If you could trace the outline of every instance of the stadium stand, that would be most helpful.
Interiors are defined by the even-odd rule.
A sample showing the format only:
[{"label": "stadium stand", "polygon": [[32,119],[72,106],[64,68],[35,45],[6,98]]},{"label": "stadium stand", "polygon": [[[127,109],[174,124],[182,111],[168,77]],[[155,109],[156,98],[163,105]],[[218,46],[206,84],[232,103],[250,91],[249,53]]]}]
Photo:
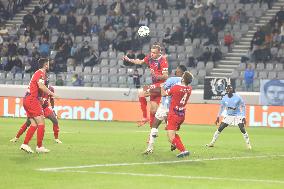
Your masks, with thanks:
[{"label": "stadium stand", "polygon": [[[51,66],[50,80],[54,84],[58,75],[63,75],[67,85],[71,85],[72,74],[77,73],[84,81],[84,86],[105,87],[133,87],[133,81],[127,76],[136,66],[124,64],[121,58],[130,50],[135,51],[135,57],[149,52],[150,44],[157,41],[163,44],[169,60],[170,68],[173,69],[180,64],[186,65],[196,77],[192,84],[194,88],[203,88],[204,76],[226,76],[242,80],[244,71],[248,63],[252,64],[256,73],[254,90],[258,92],[259,79],[268,78],[283,78],[283,59],[284,55],[283,40],[279,40],[280,31],[283,17],[276,16],[284,4],[283,0],[273,1],[272,5],[253,0],[217,0],[207,6],[207,0],[192,1],[185,0],[186,7],[175,6],[178,1],[172,0],[158,1],[126,0],[118,1],[114,0],[96,1],[92,0],[86,1],[75,0],[65,1],[52,0],[48,1],[40,1],[36,0],[28,1],[19,1],[28,6],[10,21],[6,21],[6,25],[0,28],[7,30],[7,34],[0,35],[3,41],[0,47],[1,62],[0,71],[1,83],[12,84],[26,84],[30,77],[30,73],[36,69],[36,59],[48,56],[54,60]],[[136,31],[142,23],[148,25],[151,31],[149,38],[139,38]],[[144,67],[137,67],[143,76],[141,80],[142,84],[150,83],[150,72]],[[225,37],[228,33],[232,33],[233,41],[230,48],[224,43]],[[260,43],[253,41],[258,34],[266,37]],[[238,88],[242,90],[243,81],[237,81]],[[22,75],[23,82],[19,81]],[[116,6],[118,2],[122,6]],[[3,8],[7,10],[7,4]],[[170,33],[166,33],[167,27]],[[261,32],[256,31],[259,27]],[[1,6],[4,1],[0,1]]]}]

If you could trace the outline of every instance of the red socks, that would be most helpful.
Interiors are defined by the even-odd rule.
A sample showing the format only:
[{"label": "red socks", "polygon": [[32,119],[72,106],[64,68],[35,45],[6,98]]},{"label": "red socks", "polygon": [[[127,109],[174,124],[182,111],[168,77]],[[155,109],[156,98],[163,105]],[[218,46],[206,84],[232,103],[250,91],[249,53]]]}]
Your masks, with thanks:
[{"label": "red socks", "polygon": [[175,145],[178,150],[182,152],[185,151],[185,148],[178,134],[176,134],[174,140],[173,138],[172,144]]},{"label": "red socks", "polygon": [[37,127],[35,126],[30,126],[26,134],[25,141],[24,139],[24,144],[28,145],[29,142],[32,138],[34,134],[37,129]]},{"label": "red socks", "polygon": [[27,127],[26,123],[24,123],[19,130],[16,136],[16,138],[18,138],[26,131]]},{"label": "red socks", "polygon": [[42,125],[38,125],[37,134],[37,146],[38,148],[42,147],[42,142],[44,137],[45,127],[45,126],[41,124]]},{"label": "red socks", "polygon": [[143,114],[143,118],[147,118],[147,102],[145,97],[139,97],[140,106]]},{"label": "red socks", "polygon": [[59,128],[58,124],[54,124],[53,126],[54,138],[57,139],[58,139],[59,129]]}]

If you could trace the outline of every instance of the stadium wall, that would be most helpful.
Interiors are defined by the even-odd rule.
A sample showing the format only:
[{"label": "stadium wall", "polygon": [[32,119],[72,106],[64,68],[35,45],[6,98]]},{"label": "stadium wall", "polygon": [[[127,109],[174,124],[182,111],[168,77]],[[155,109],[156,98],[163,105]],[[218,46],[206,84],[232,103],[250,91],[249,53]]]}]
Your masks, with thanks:
[{"label": "stadium wall", "polygon": [[[54,109],[58,117],[64,119],[78,119],[95,120],[110,121],[114,120],[123,121],[138,121],[141,117],[141,113],[139,109],[139,104],[136,100],[136,95],[133,90],[128,97],[123,93],[128,93],[128,89],[93,88],[57,87],[56,91],[62,98],[56,101],[56,105]],[[247,106],[246,112],[247,122],[249,126],[283,127],[284,127],[284,111],[282,106],[261,106],[257,104],[252,104]],[[218,101],[210,102],[210,104],[201,100],[203,98],[202,91],[195,91],[190,99],[192,103],[187,105],[187,114],[185,123],[192,124],[213,124],[215,120],[219,108]],[[5,89],[0,87],[0,116],[7,117],[26,117],[22,102],[22,97],[27,87],[20,86],[18,87],[8,86]],[[257,98],[254,92],[252,96],[246,99]],[[82,98],[83,95],[86,98]]]}]

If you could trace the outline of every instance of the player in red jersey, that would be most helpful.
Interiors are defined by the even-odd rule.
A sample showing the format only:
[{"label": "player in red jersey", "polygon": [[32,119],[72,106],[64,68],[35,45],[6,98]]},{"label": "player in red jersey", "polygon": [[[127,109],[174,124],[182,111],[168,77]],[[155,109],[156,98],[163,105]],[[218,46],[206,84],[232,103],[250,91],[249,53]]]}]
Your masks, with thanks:
[{"label": "player in red jersey", "polygon": [[186,71],[183,75],[182,77],[181,84],[177,84],[172,87],[169,90],[165,91],[162,87],[161,89],[162,95],[165,96],[171,96],[171,101],[168,116],[167,129],[166,127],[167,131],[168,138],[170,143],[176,147],[180,152],[181,153],[176,156],[179,158],[184,157],[189,155],[189,151],[186,150],[179,136],[176,132],[180,129],[181,124],[184,122],[186,109],[185,107],[189,98],[191,94],[192,88],[192,87],[188,85],[192,82],[193,78],[192,74],[190,72]]},{"label": "player in red jersey", "polygon": [[23,105],[26,112],[27,116],[31,122],[31,124],[26,134],[24,142],[19,148],[29,153],[33,153],[33,150],[28,145],[34,134],[37,130],[37,143],[36,152],[41,153],[46,153],[50,151],[41,145],[44,137],[44,133],[45,127],[43,111],[41,97],[43,92],[52,97],[58,97],[54,93],[49,90],[45,85],[46,81],[46,73],[49,69],[49,59],[42,58],[38,60],[38,65],[40,69],[36,71],[33,75],[29,84],[28,90],[23,100]]},{"label": "player in red jersey", "polygon": [[[50,96],[46,95],[46,93],[44,93],[42,98],[43,102],[42,109],[43,107],[44,117],[49,119],[53,124],[54,139],[56,143],[60,144],[63,142],[61,142],[58,137],[59,133],[58,119],[57,121],[56,115],[53,110],[54,108],[54,98],[53,98]],[[31,123],[29,117],[24,124],[21,127],[14,138],[11,139],[10,142],[17,142],[20,137],[26,130],[30,125]],[[54,93],[54,88],[50,86],[47,88],[52,92]],[[51,106],[51,108],[49,105],[49,101]],[[48,84],[45,85],[48,86]]]},{"label": "player in red jersey", "polygon": [[[151,49],[151,53],[146,56],[143,60],[137,59],[129,59],[126,55],[124,58],[125,61],[135,64],[146,64],[149,66],[151,73],[152,80],[152,84],[163,83],[168,77],[168,62],[165,56],[162,55],[161,45],[154,44],[156,45],[152,45]],[[141,110],[142,110],[143,116],[142,120],[138,122],[139,126],[141,126],[148,122],[147,109],[147,104],[146,97],[150,95],[150,126],[152,126],[153,120],[154,120],[156,111],[157,111],[158,105],[160,102],[161,96],[160,92],[155,92],[151,93],[151,90],[148,88],[143,88],[138,90],[138,94]]]}]

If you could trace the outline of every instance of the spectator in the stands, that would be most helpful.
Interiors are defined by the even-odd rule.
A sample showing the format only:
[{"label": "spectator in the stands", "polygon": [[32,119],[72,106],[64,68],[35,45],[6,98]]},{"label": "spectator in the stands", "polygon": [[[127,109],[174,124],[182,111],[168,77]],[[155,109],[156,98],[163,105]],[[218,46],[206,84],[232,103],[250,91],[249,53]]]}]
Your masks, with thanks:
[{"label": "spectator in the stands", "polygon": [[209,7],[212,11],[216,6],[216,2],[217,4],[216,0],[207,0],[207,7]]},{"label": "spectator in the stands", "polygon": [[64,86],[64,82],[62,76],[61,75],[57,75],[57,78],[55,84],[57,86]]},{"label": "spectator in the stands", "polygon": [[199,57],[196,59],[199,61],[201,61],[205,63],[206,64],[211,58],[211,52],[209,48],[210,47],[206,47],[205,52],[203,52],[203,54]]},{"label": "spectator in the stands", "polygon": [[265,40],[265,33],[260,29],[262,28],[258,27],[256,32],[255,32],[251,42],[251,49],[256,50],[258,50],[261,46],[262,45],[264,44]]},{"label": "spectator in the stands", "polygon": [[230,31],[228,31],[224,36],[224,45],[227,46],[228,50],[228,52],[231,52],[232,51],[232,47],[231,47],[234,41],[234,38]]},{"label": "spectator in the stands", "polygon": [[94,49],[91,53],[90,56],[84,58],[83,63],[84,66],[90,66],[92,67],[98,64],[99,62],[99,56]]},{"label": "spectator in the stands", "polygon": [[126,11],[123,1],[122,3],[121,0],[116,0],[116,3],[115,1],[112,5],[111,3],[110,9],[113,11],[114,11],[115,15],[123,15],[127,12]]},{"label": "spectator in the stands", "polygon": [[282,25],[283,21],[284,23],[284,7],[282,6],[281,5],[281,9],[276,13],[275,20],[278,24],[279,26]]},{"label": "spectator in the stands", "polygon": [[50,15],[51,11],[52,13],[54,9],[56,4],[52,1],[54,0],[48,0],[42,8],[42,9],[45,13],[49,13]]},{"label": "spectator in the stands", "polygon": [[143,60],[144,59],[146,55],[144,54],[142,50],[140,50],[136,57],[138,59]]},{"label": "spectator in the stands", "polygon": [[43,39],[43,40],[39,46],[39,49],[38,49],[41,55],[41,56],[45,57],[49,56],[50,50],[50,45],[47,40],[48,39]]},{"label": "spectator in the stands", "polygon": [[181,27],[177,26],[175,29],[175,30],[171,35],[171,40],[172,44],[176,44],[181,45],[184,43],[184,33]]},{"label": "spectator in the stands", "polygon": [[109,43],[112,43],[115,38],[116,38],[117,34],[115,30],[114,30],[112,26],[109,26],[107,30],[105,32],[105,37],[107,41],[108,39]]},{"label": "spectator in the stands", "polygon": [[215,63],[221,60],[222,58],[222,53],[219,48],[215,48],[214,53],[212,55],[212,61]]},{"label": "spectator in the stands", "polygon": [[186,6],[185,0],[176,0],[176,4],[175,5],[176,9],[184,9]]},{"label": "spectator in the stands", "polygon": [[133,83],[135,87],[136,89],[137,87],[137,89],[141,87],[140,81],[140,77],[141,79],[142,75],[140,75],[137,69],[135,69],[133,74],[132,74],[128,76],[133,78]]},{"label": "spectator in the stands", "polygon": [[8,56],[12,57],[16,55],[17,54],[17,50],[18,48],[13,39],[10,39],[8,46]]},{"label": "spectator in the stands", "polygon": [[284,22],[283,22],[280,28],[280,31],[281,43],[284,44]]},{"label": "spectator in the stands", "polygon": [[74,32],[76,27],[77,22],[76,20],[76,16],[75,18],[74,14],[72,10],[67,17],[66,23],[66,27],[67,27],[65,32],[68,34]]},{"label": "spectator in the stands", "polygon": [[139,26],[148,26],[149,24],[148,19],[146,17],[142,16],[141,16],[138,23]]},{"label": "spectator in the stands", "polygon": [[95,21],[91,27],[91,34],[98,34],[101,30],[101,26]]},{"label": "spectator in the stands", "polygon": [[169,44],[173,43],[171,41],[171,31],[169,27],[167,27],[165,32],[164,37],[162,41],[164,43]]},{"label": "spectator in the stands", "polygon": [[181,27],[182,27],[183,31],[188,31],[188,29],[190,26],[190,22],[189,17],[187,13],[183,13],[185,14],[180,18],[179,22]]},{"label": "spectator in the stands", "polygon": [[72,85],[75,86],[83,86],[83,82],[81,78],[80,78],[78,74],[74,74],[72,78]]},{"label": "spectator in the stands", "polygon": [[255,74],[251,64],[248,64],[248,66],[244,73],[245,89],[247,91],[253,91],[253,87],[254,75]]},{"label": "spectator in the stands", "polygon": [[129,17],[128,23],[128,27],[132,28],[132,29],[138,26],[138,22],[139,22],[138,18],[136,14],[131,14]]},{"label": "spectator in the stands", "polygon": [[145,9],[144,16],[148,19],[148,23],[151,23],[151,21],[155,21],[156,19],[156,15],[154,11],[147,5],[146,4]]},{"label": "spectator in the stands", "polygon": [[24,27],[27,27],[28,25],[32,27],[35,27],[35,22],[36,24],[34,16],[30,11],[27,11],[27,14],[23,17],[23,21]]},{"label": "spectator in the stands", "polygon": [[167,0],[157,0],[158,5],[157,3],[157,9],[168,9],[168,4]]},{"label": "spectator in the stands", "polygon": [[105,4],[104,0],[101,0],[99,5],[95,8],[95,15],[99,16],[103,15],[106,15],[107,13],[107,6]]},{"label": "spectator in the stands", "polygon": [[91,47],[89,46],[89,42],[87,41],[85,41],[84,44],[79,51],[79,56],[80,56],[79,60],[82,61],[83,61],[85,57],[89,57],[91,53]]},{"label": "spectator in the stands", "polygon": [[48,21],[48,27],[51,28],[58,29],[60,24],[59,18],[58,17],[56,13],[54,12],[53,12]]}]

